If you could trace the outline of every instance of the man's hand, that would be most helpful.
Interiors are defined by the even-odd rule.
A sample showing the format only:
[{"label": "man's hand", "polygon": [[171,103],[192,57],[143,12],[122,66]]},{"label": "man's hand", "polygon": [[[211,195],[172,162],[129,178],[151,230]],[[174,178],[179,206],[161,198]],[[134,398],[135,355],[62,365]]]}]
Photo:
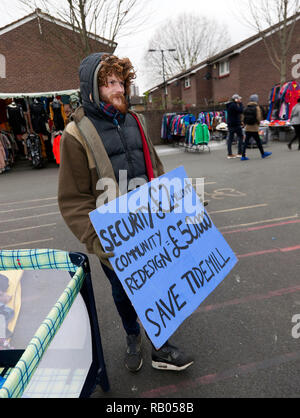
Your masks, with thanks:
[{"label": "man's hand", "polygon": [[115,254],[112,252],[107,253],[105,252],[104,251],[99,240],[97,238],[94,242],[93,247],[94,253],[100,258],[109,260],[107,259],[114,257]]}]

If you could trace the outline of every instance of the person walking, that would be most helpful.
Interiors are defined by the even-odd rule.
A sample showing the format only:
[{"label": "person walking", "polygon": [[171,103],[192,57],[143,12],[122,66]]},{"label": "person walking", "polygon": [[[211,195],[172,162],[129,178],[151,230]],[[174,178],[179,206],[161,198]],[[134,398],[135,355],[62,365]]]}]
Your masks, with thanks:
[{"label": "person walking", "polygon": [[[111,284],[113,300],[121,319],[126,335],[125,365],[132,373],[140,370],[143,364],[141,331],[136,312],[109,261],[114,253],[105,253],[88,215],[99,206],[99,199],[106,196],[108,201],[116,197],[115,191],[121,189],[120,170],[127,172],[127,183],[122,193],[127,193],[129,184],[135,179],[140,186],[140,180],[147,182],[165,173],[164,168],[148,135],[144,119],[140,115],[128,110],[128,100],[131,84],[136,75],[129,58],[120,59],[116,56],[102,53],[94,53],[85,58],[81,63],[79,70],[80,82],[80,89],[83,105],[76,109],[73,115],[73,121],[68,124],[63,133],[61,141],[61,154],[58,190],[58,202],[61,213],[67,225],[78,239],[85,244],[89,253],[95,254],[99,258],[104,272]],[[157,351],[152,345],[152,367],[163,370],[172,370],[181,371],[193,364],[193,360],[168,341]],[[100,178],[110,179],[114,189],[111,197],[107,190],[100,190],[97,186]]]},{"label": "person walking", "polygon": [[259,135],[259,127],[260,123],[263,118],[262,116],[262,112],[258,104],[259,98],[257,94],[250,95],[250,100],[247,106],[244,111],[243,120],[245,127],[246,136],[245,141],[243,146],[243,150],[242,154],[241,161],[246,161],[250,159],[246,156],[246,152],[247,148],[250,144],[250,140],[252,137],[255,141],[263,159],[264,159],[272,155],[272,152],[265,152]]},{"label": "person walking", "polygon": [[298,139],[299,142],[298,149],[300,152],[300,99],[299,97],[297,103],[294,107],[292,111],[291,116],[290,122],[293,127],[295,131],[295,135],[293,139],[290,141],[288,145],[287,145],[290,150],[292,149],[292,145],[295,140]]},{"label": "person walking", "polygon": [[[227,119],[228,129],[229,133],[227,143],[227,150],[228,154],[227,158],[230,159],[240,157],[242,156],[243,138],[242,122],[243,106],[241,99],[242,99],[238,94],[234,94],[231,101],[226,105],[228,118]],[[236,155],[232,153],[232,143],[236,133],[238,140],[238,154]]]}]

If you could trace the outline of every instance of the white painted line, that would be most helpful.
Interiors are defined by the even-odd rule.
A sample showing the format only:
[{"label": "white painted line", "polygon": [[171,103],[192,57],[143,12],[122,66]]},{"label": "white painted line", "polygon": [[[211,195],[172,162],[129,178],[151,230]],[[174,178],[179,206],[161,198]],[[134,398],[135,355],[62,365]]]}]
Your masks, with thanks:
[{"label": "white painted line", "polygon": [[25,242],[12,244],[13,245],[9,245],[2,247],[1,248],[1,249],[17,247],[23,246],[25,245],[29,245],[44,242],[53,241],[54,238],[48,238],[50,239],[46,239],[34,241]]},{"label": "white painted line", "polygon": [[219,230],[223,230],[240,227],[244,227],[257,225],[267,223],[277,222],[282,221],[294,219],[296,219],[299,217],[297,213],[296,215],[288,217],[282,218],[276,218],[265,220],[254,222],[243,224],[233,225],[221,227],[218,227]]},{"label": "white painted line", "polygon": [[158,149],[157,154],[161,156],[162,155],[168,155],[178,153],[180,153],[184,151],[184,149],[176,148],[171,148],[167,149],[159,150]]},{"label": "white painted line", "polygon": [[0,220],[0,223],[17,222],[15,221],[25,220],[29,219],[42,217],[56,215],[60,215],[60,212],[51,212],[49,213],[36,215],[24,217],[11,219],[7,220]]},{"label": "white painted line", "polygon": [[57,206],[57,203],[53,203],[51,204],[43,205],[39,206],[25,207],[20,208],[12,209],[1,211],[0,210],[0,214],[4,213],[8,213],[18,211],[29,210],[43,208],[53,206]]},{"label": "white painted line", "polygon": [[269,205],[267,204],[258,204],[260,205],[256,205],[244,207],[235,208],[222,210],[210,212],[208,211],[209,214],[216,214],[220,213],[231,212],[245,210],[257,208],[263,207],[267,207]]},{"label": "white painted line", "polygon": [[27,227],[21,228],[10,230],[4,231],[0,231],[0,234],[6,234],[11,233],[24,231],[29,230],[40,228],[46,227],[50,227],[58,225],[55,223],[51,223],[53,224],[38,225],[40,226]]},{"label": "white painted line", "polygon": [[55,197],[43,198],[39,199],[27,200],[23,200],[12,202],[5,202],[0,203],[0,206],[7,206],[16,204],[20,204],[36,202],[48,200],[52,200],[56,199],[57,201],[57,196]]}]

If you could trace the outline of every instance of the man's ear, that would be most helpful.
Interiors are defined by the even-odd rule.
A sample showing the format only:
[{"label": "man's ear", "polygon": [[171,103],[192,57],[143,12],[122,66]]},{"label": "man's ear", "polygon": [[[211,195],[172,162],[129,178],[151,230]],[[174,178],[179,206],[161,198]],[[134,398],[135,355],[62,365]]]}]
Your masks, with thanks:
[{"label": "man's ear", "polygon": [[92,93],[90,93],[89,98],[92,103],[93,103]]}]

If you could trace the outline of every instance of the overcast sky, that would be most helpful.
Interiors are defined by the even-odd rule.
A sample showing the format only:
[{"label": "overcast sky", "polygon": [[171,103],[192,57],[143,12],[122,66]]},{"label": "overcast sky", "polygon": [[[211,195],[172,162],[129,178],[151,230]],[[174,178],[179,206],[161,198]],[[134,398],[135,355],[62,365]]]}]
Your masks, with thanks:
[{"label": "overcast sky", "polygon": [[[165,20],[176,17],[185,12],[192,12],[199,17],[199,24],[202,16],[216,19],[216,21],[227,25],[232,41],[233,45],[251,36],[253,32],[240,17],[238,10],[242,2],[236,0],[147,0],[151,2],[151,6],[154,11],[149,18],[149,23],[144,27],[137,31],[132,35],[119,41],[115,54],[121,57],[128,56],[133,63],[137,71],[137,78],[136,83],[139,87],[141,95],[147,88],[153,87],[147,82],[146,71],[150,70],[144,68],[142,59],[145,52],[148,48],[148,43],[155,31]],[[22,7],[18,6],[18,0],[0,0],[0,27],[4,26],[28,14]]]}]

